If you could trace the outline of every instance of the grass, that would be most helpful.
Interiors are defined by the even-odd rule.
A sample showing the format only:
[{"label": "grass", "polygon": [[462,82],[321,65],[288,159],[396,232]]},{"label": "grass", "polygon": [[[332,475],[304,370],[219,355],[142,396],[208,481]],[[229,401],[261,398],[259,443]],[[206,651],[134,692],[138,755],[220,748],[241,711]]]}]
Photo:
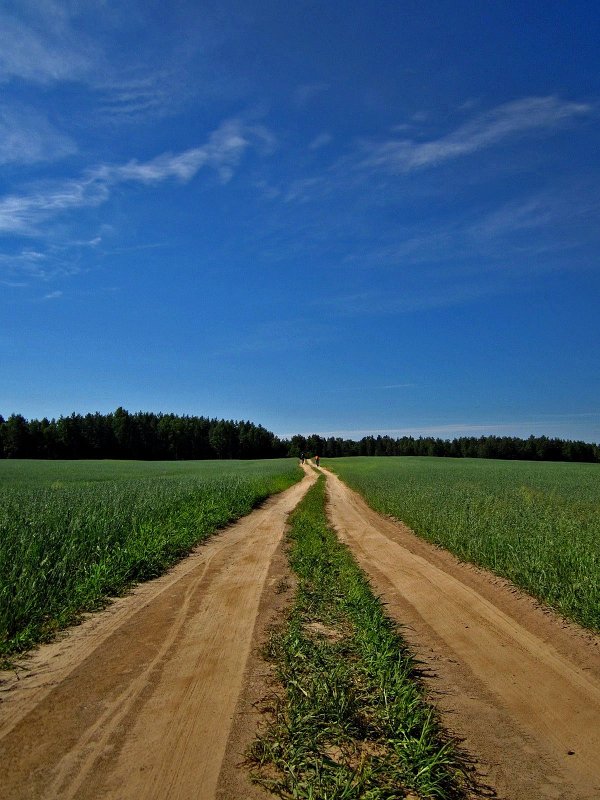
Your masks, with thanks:
[{"label": "grass", "polygon": [[290,562],[299,579],[295,602],[284,625],[272,633],[266,656],[274,663],[281,686],[279,695],[269,700],[270,722],[248,752],[256,781],[280,797],[331,800],[415,798],[464,798],[467,774],[451,741],[441,731],[435,713],[423,699],[413,661],[394,624],[389,619],[351,555],[328,526],[324,509],[324,480],[322,476],[291,517]]},{"label": "grass", "polygon": [[600,630],[600,464],[582,464],[518,462],[476,459],[410,458],[365,458],[330,459],[325,464],[362,495],[375,510],[401,520],[426,539],[450,550],[464,560],[473,562],[508,579],[568,617],[593,630]]},{"label": "grass", "polygon": [[230,462],[0,461],[0,656],[8,657],[52,636],[56,630],[76,620],[80,613],[103,606],[109,596],[121,594],[134,583],[157,576],[220,527],[248,512],[270,494],[283,490],[302,477],[295,460]]}]

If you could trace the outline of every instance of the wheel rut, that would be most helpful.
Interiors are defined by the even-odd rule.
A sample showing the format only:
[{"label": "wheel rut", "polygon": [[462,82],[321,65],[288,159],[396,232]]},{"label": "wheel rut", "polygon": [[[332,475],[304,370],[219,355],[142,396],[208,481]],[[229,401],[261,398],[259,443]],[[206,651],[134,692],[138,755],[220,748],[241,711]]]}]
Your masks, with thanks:
[{"label": "wheel rut", "polygon": [[467,565],[422,540],[405,527],[378,514],[336,477],[328,472],[328,510],[333,525],[350,548],[386,604],[389,612],[404,626],[404,633],[429,676],[427,684],[447,726],[463,740],[485,780],[506,800],[558,798],[562,800],[596,800],[600,795],[600,666],[598,638],[558,620],[495,576]]},{"label": "wheel rut", "polygon": [[38,649],[19,676],[5,676],[0,688],[0,782],[3,800],[129,798],[189,800],[213,800],[253,638],[254,626],[271,561],[283,535],[287,518],[315,478],[308,473],[303,480],[200,546],[165,576],[143,585],[70,631],[57,643]]}]

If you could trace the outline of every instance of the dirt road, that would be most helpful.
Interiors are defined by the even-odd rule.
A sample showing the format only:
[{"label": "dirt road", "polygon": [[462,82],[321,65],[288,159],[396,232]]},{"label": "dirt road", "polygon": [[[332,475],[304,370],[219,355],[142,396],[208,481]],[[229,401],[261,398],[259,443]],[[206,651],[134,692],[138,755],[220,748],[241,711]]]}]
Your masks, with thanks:
[{"label": "dirt road", "polygon": [[266,502],[263,506],[199,548],[165,576],[138,587],[133,594],[115,602],[109,609],[88,619],[60,641],[38,650],[21,676],[5,676],[0,688],[0,794],[4,800],[51,798],[66,800],[117,798],[121,800],[213,800],[252,641],[254,625],[269,566],[283,534],[286,519],[314,479],[309,473],[301,483]]},{"label": "dirt road", "polygon": [[[287,517],[315,477],[308,467],[305,480],[209,541],[162,578],[143,585],[32,656],[27,669],[16,675],[2,674],[0,685],[0,794],[4,800],[92,800],[163,800],[259,798],[262,791],[250,789],[238,766],[239,756],[252,734],[244,720],[252,715],[251,701],[262,689],[248,693],[249,682],[261,680],[259,662],[246,671],[257,627],[264,631],[274,593],[263,591],[268,578],[286,573],[280,545]],[[429,673],[427,684],[447,726],[463,739],[482,776],[503,800],[597,800],[600,793],[600,640],[540,609],[533,601],[505,583],[425,543],[401,525],[379,516],[334,476],[328,475],[329,511],[337,530],[354,552]]]},{"label": "dirt road", "polygon": [[375,513],[336,477],[328,474],[329,511],[332,522],[374,584],[391,614],[407,627],[403,631],[432,677],[427,682],[447,727],[461,736],[485,778],[504,800],[541,800],[549,797],[564,800],[598,800],[600,796],[600,651],[598,638],[565,624],[501,580],[471,566],[459,563],[453,556],[424,542],[404,527]]}]

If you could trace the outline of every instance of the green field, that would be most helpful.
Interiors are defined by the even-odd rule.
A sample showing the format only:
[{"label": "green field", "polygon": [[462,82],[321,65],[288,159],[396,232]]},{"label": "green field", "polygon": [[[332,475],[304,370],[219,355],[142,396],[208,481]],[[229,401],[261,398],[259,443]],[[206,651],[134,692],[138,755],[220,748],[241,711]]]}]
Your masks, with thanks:
[{"label": "green field", "polygon": [[360,492],[374,509],[403,521],[421,536],[452,551],[464,560],[471,561],[507,578],[567,616],[592,629],[600,630],[600,464],[541,463],[472,459],[413,458],[409,457],[371,458],[326,459],[323,464],[341,477],[353,488]]},{"label": "green field", "polygon": [[0,460],[0,656],[26,649],[75,619],[80,612],[101,606],[110,595],[117,595],[136,582],[155,577],[219,527],[244,515],[268,495],[285,489],[303,476],[294,459],[255,461],[143,462]]}]

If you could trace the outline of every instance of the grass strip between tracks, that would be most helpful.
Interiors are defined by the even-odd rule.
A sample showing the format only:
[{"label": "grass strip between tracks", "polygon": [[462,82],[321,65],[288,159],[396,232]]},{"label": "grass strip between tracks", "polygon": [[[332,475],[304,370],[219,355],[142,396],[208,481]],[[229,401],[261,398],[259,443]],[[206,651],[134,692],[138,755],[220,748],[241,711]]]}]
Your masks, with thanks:
[{"label": "grass strip between tracks", "polygon": [[265,655],[274,665],[283,690],[265,701],[269,721],[248,752],[254,780],[281,798],[393,800],[397,798],[464,798],[471,781],[453,742],[441,730],[435,712],[424,700],[415,665],[393,622],[388,618],[351,554],[328,526],[324,504],[324,477],[320,478],[290,518],[290,563],[298,578],[297,596],[284,624],[272,632]]}]

